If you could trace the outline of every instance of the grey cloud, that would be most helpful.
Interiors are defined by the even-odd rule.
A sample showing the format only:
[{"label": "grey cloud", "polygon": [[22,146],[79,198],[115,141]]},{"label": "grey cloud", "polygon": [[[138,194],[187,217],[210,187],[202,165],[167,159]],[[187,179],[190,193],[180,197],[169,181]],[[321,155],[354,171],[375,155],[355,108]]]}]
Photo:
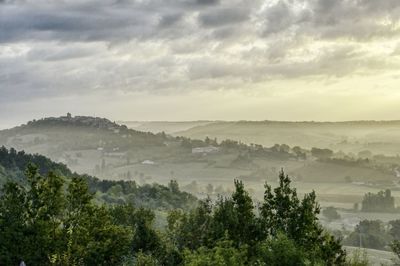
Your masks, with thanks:
[{"label": "grey cloud", "polygon": [[[256,82],[276,78],[298,78],[314,76],[341,77],[348,75],[361,75],[369,71],[387,70],[397,66],[387,58],[359,52],[359,45],[377,38],[396,38],[400,32],[397,25],[400,14],[400,2],[396,0],[291,0],[266,1],[256,0],[151,0],[144,1],[132,0],[72,0],[58,1],[36,0],[14,1],[0,0],[0,93],[10,99],[41,97],[45,95],[66,95],[97,91],[128,90],[195,89],[206,84],[211,89],[228,84],[231,79],[237,87],[249,82]],[[309,51],[309,40],[327,42],[321,51]],[[19,47],[27,52],[11,56],[6,47]],[[354,46],[336,45],[344,39],[352,39]]]},{"label": "grey cloud", "polygon": [[214,5],[219,4],[220,1],[218,0],[196,0],[196,3],[200,5]]},{"label": "grey cloud", "polygon": [[209,11],[206,11],[199,16],[199,20],[202,25],[208,27],[215,27],[234,24],[242,22],[247,21],[249,17],[249,10],[245,8],[220,8]]},{"label": "grey cloud", "polygon": [[35,61],[59,61],[75,59],[86,57],[93,55],[98,51],[92,48],[75,47],[69,48],[71,47],[63,47],[55,49],[54,48],[36,49],[32,50],[27,53],[27,59]]},{"label": "grey cloud", "polygon": [[[292,30],[299,36],[309,36],[323,38],[350,38],[360,40],[366,40],[377,37],[388,36],[396,36],[400,31],[392,26],[398,22],[400,14],[400,2],[392,0],[375,1],[373,0],[315,0],[301,1],[279,0],[273,5],[268,6],[262,13],[260,18],[264,23],[263,35],[268,37],[271,34],[287,34],[288,30]],[[383,24],[381,20],[385,20],[390,23]]]},{"label": "grey cloud", "polygon": [[168,14],[164,15],[160,18],[159,25],[161,27],[169,27],[173,26],[182,19],[183,15],[182,13],[175,13],[173,14]]}]

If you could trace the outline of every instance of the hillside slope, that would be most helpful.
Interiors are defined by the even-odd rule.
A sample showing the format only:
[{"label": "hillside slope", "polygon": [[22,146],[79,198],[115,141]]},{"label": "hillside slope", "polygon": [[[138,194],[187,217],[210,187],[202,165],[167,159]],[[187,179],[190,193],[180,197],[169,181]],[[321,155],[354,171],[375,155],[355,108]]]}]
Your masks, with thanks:
[{"label": "hillside slope", "polygon": [[172,182],[167,186],[156,184],[139,186],[134,180],[128,181],[124,181],[100,180],[96,177],[74,173],[65,165],[60,163],[56,163],[44,156],[36,154],[27,154],[23,151],[18,152],[12,148],[9,150],[4,147],[0,147],[0,188],[8,181],[13,181],[22,184],[26,184],[25,170],[29,163],[36,165],[39,169],[40,174],[45,176],[51,171],[65,178],[68,183],[71,178],[76,177],[81,177],[86,180],[92,193],[95,193],[98,202],[104,202],[114,204],[127,203],[131,203],[137,206],[142,206],[154,209],[162,210],[179,208],[184,209],[188,209],[197,203],[197,199],[189,193],[180,191],[177,182]]},{"label": "hillside slope", "polygon": [[[310,149],[303,149],[296,144],[291,147],[285,144],[279,145],[263,146],[256,144],[246,144],[236,141],[210,138],[192,139],[178,136],[174,137],[163,133],[156,134],[137,131],[102,118],[79,116],[65,116],[56,118],[47,118],[29,122],[25,125],[7,130],[0,131],[0,146],[12,147],[31,153],[43,154],[56,162],[64,164],[77,173],[97,176],[101,179],[134,181],[142,186],[156,182],[165,185],[172,179],[177,180],[183,189],[200,197],[210,194],[214,196],[230,194],[232,187],[232,179],[238,178],[246,181],[254,196],[261,198],[263,191],[261,184],[267,180],[274,183],[279,170],[283,168],[293,177],[300,194],[313,190],[317,192],[323,203],[350,206],[361,199],[366,192],[376,192],[381,189],[397,187],[400,162],[399,157],[371,156],[366,158],[335,152],[332,159],[320,159],[314,156]],[[293,125],[289,123],[281,134],[292,138],[291,143],[305,141],[295,133],[302,129],[304,134],[309,134],[302,123],[298,124],[299,129],[292,132]],[[202,126],[206,128],[213,126],[221,131],[234,133],[235,123],[218,123]],[[239,122],[240,127],[247,127],[251,138],[252,122]],[[277,136],[279,127],[273,122],[275,133]],[[394,196],[398,197],[397,192],[394,190]]]}]

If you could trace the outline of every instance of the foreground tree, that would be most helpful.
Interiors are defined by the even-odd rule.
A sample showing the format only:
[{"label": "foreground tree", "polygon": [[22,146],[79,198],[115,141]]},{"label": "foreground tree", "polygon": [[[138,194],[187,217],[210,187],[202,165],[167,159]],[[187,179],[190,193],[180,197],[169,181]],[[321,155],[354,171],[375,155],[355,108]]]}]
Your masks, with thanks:
[{"label": "foreground tree", "polygon": [[[320,209],[316,201],[316,196],[314,192],[305,195],[303,199],[299,199],[295,189],[290,188],[290,178],[281,171],[279,186],[273,190],[267,183],[263,202],[258,210],[240,180],[235,182],[235,191],[230,198],[220,198],[213,207],[207,202],[202,203],[199,207],[188,214],[173,211],[168,218],[170,234],[178,244],[178,248],[182,251],[185,250],[185,262],[190,261],[191,265],[201,265],[199,257],[206,261],[215,259],[214,255],[215,249],[221,241],[229,241],[231,247],[230,251],[247,255],[245,260],[237,263],[264,265],[284,265],[305,265],[309,264],[340,265],[344,264],[346,255],[339,241],[323,230],[317,219]],[[222,263],[210,265],[230,265]]]},{"label": "foreground tree", "polygon": [[305,257],[313,263],[322,262],[328,265],[341,264],[345,262],[345,252],[342,248],[339,240],[337,240],[331,235],[324,231],[318,220],[317,216],[320,212],[320,208],[316,200],[316,194],[313,192],[306,194],[302,200],[298,198],[296,190],[290,187],[291,179],[281,171],[279,175],[279,186],[272,191],[271,187],[266,183],[265,188],[264,201],[260,209],[260,220],[262,227],[262,232],[265,238],[271,237],[275,238],[280,234],[286,235],[289,239],[293,240],[297,247],[305,250]]},{"label": "foreground tree", "polygon": [[26,172],[28,184],[26,189],[14,183],[7,183],[3,189],[3,194],[0,200],[0,264],[11,265],[18,265],[21,260],[25,261],[27,265],[46,265],[50,264],[65,265],[83,264],[88,265],[118,265],[127,250],[130,237],[130,231],[113,223],[109,211],[104,207],[98,207],[91,203],[92,197],[84,180],[80,178],[71,179],[66,196],[63,188],[64,180],[50,171],[46,177],[39,174],[37,167],[29,165]]},{"label": "foreground tree", "polygon": [[[207,199],[199,203],[197,207],[188,212],[177,210],[172,211],[167,218],[168,225],[164,233],[155,229],[154,224],[155,214],[150,210],[129,205],[100,206],[93,203],[93,196],[89,191],[87,183],[80,177],[72,177],[66,185],[62,177],[50,172],[45,177],[31,164],[26,171],[26,187],[13,183],[8,183],[4,186],[0,200],[0,265],[16,265],[23,260],[29,265],[200,265],[340,265],[345,263],[345,254],[338,240],[323,230],[318,221],[317,215],[320,211],[314,191],[299,199],[295,189],[290,188],[290,178],[281,171],[279,186],[274,190],[266,183],[264,199],[256,208],[242,181],[234,180],[235,190],[231,197],[221,197],[214,203]],[[178,192],[179,188],[176,183],[172,182],[169,189]]]}]

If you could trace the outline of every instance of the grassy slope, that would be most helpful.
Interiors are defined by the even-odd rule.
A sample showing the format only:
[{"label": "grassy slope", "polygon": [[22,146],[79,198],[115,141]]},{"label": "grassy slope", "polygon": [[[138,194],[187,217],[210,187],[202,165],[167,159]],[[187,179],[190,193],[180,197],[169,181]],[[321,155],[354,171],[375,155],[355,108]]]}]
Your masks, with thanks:
[{"label": "grassy slope", "polygon": [[[396,260],[396,258],[392,252],[370,249],[361,249],[362,252],[365,251],[367,255],[368,260],[371,266],[372,265],[393,265],[394,260]],[[347,247],[346,245],[345,249],[349,254],[350,258],[354,252],[357,252],[358,248],[352,247]]]}]

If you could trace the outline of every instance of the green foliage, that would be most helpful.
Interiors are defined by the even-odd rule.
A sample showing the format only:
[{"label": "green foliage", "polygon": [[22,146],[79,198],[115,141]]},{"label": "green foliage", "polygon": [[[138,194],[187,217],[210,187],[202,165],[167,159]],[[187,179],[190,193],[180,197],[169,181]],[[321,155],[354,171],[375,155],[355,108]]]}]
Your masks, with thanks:
[{"label": "green foliage", "polygon": [[[197,207],[187,211],[176,209],[170,212],[167,218],[168,224],[165,232],[158,232],[154,226],[155,215],[151,210],[130,204],[116,205],[97,205],[93,203],[94,198],[85,179],[79,176],[73,176],[66,182],[57,174],[50,172],[44,177],[36,167],[30,164],[26,171],[26,187],[12,181],[4,185],[0,202],[0,264],[14,265],[23,260],[29,265],[222,265],[343,265],[345,261],[345,254],[338,240],[323,230],[318,222],[319,207],[316,202],[315,193],[306,194],[302,199],[297,198],[296,190],[290,187],[290,178],[281,171],[279,186],[273,190],[267,183],[263,202],[257,208],[246,190],[242,181],[234,180],[235,190],[230,197],[225,198],[221,197],[213,204],[209,198],[199,203]],[[172,181],[166,189],[171,193],[180,193],[177,181]],[[138,188],[121,186],[118,191]]]},{"label": "green foliage", "polygon": [[390,247],[391,249],[398,258],[399,260],[400,258],[400,241],[398,240],[394,240],[390,245]]},{"label": "green foliage", "polygon": [[285,235],[280,232],[276,237],[268,239],[260,243],[256,247],[256,261],[253,261],[253,264],[258,265],[269,265],[273,266],[286,265],[306,265],[307,261],[305,252],[295,244],[296,243]]},{"label": "green foliage", "polygon": [[[67,182],[73,178],[84,179],[88,184],[91,193],[97,193],[97,200],[104,203],[117,204],[125,203],[155,209],[168,210],[177,208],[188,209],[197,204],[197,199],[192,195],[180,190],[176,181],[171,181],[170,186],[165,186],[157,184],[138,186],[135,181],[109,180],[99,180],[98,178],[87,175],[80,175],[76,173],[72,173],[64,164],[56,163],[44,156],[27,154],[23,151],[18,152],[12,148],[9,150],[4,147],[0,147],[0,169],[9,180],[14,181],[24,186],[28,186],[28,181],[25,175],[25,169],[30,162],[37,166],[40,175],[47,175],[50,171],[60,176],[64,176]],[[0,186],[7,181],[0,176]]]},{"label": "green foliage", "polygon": [[27,218],[26,206],[27,202],[25,189],[17,184],[13,183],[7,183],[3,188],[3,195],[0,201],[0,263],[6,265],[16,265],[23,256],[26,250],[25,237],[27,231],[26,222]]},{"label": "green foliage", "polygon": [[290,187],[290,178],[281,172],[279,186],[272,191],[270,186],[266,185],[265,197],[258,211],[240,180],[235,180],[235,191],[230,198],[219,198],[213,207],[208,200],[203,202],[195,209],[188,213],[176,211],[171,212],[168,218],[168,234],[171,240],[181,250],[186,250],[185,260],[197,265],[203,265],[199,261],[203,260],[208,262],[214,259],[213,255],[215,244],[227,239],[235,250],[246,250],[247,257],[245,263],[258,263],[262,265],[279,265],[279,260],[287,259],[295,265],[309,263],[313,264],[324,263],[328,265],[339,265],[345,263],[345,253],[341,246],[340,242],[331,235],[324,231],[318,221],[319,207],[315,200],[315,193],[306,194],[303,199],[299,199],[295,190]]},{"label": "green foliage", "polygon": [[272,191],[271,187],[267,183],[265,187],[264,201],[260,209],[262,229],[263,236],[272,236],[276,237],[279,233],[283,233],[295,242],[299,246],[307,250],[307,256],[311,261],[315,261],[319,259],[329,264],[338,264],[343,263],[345,257],[345,253],[342,249],[340,243],[330,235],[324,231],[318,221],[317,215],[319,214],[320,208],[316,200],[315,192],[308,194],[307,193],[301,201],[297,196],[296,190],[290,187],[290,178],[281,171],[279,178],[279,186]]},{"label": "green foliage", "polygon": [[118,265],[122,257],[126,253],[130,237],[130,232],[124,228],[113,223],[109,211],[104,207],[99,207],[92,204],[88,188],[84,180],[75,177],[69,185],[66,196],[63,189],[64,183],[62,178],[51,172],[45,177],[41,175],[35,166],[29,165],[26,174],[28,182],[28,188],[26,189],[15,183],[7,183],[3,189],[3,194],[0,199],[0,248],[0,264],[18,264],[22,259],[29,265],[45,265],[52,264],[73,265],[77,264],[92,265]]},{"label": "green foliage", "polygon": [[243,248],[239,249],[235,248],[233,242],[228,240],[221,240],[216,243],[215,247],[211,248],[201,247],[195,251],[185,250],[184,253],[184,264],[188,266],[239,266],[246,265],[246,259],[247,255],[246,253],[246,249]]}]

